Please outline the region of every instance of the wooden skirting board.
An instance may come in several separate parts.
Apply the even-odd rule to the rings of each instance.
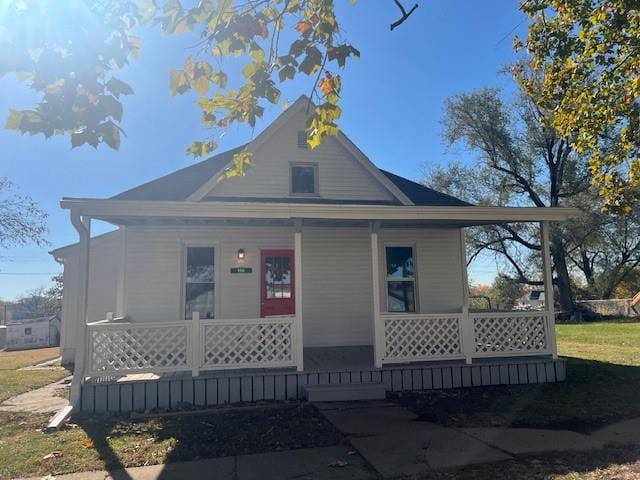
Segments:
[[[309,385],[325,385],[370,382],[382,382],[388,392],[413,391],[499,385],[532,384],[564,381],[566,377],[566,360],[549,359],[523,359],[492,361],[480,364],[428,365],[397,367],[386,367],[379,369],[297,373],[293,371],[237,374],[203,377],[177,376],[144,380],[122,381],[113,380],[100,383],[85,383],[82,387],[80,410],[83,414],[98,413],[123,414],[135,411],[166,410],[263,401],[300,400],[304,398],[304,386]]]

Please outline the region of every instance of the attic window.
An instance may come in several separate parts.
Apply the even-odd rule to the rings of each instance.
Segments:
[[[308,135],[307,131],[303,130],[301,130],[297,132],[297,147],[301,149],[308,149]]]
[[[290,165],[290,193],[296,195],[318,195],[318,166],[314,163],[298,163]]]

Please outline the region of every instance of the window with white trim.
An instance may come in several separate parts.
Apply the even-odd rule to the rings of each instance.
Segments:
[[[412,246],[387,246],[385,250],[386,258],[387,307],[389,312],[416,312],[415,289],[414,258],[414,250]]]
[[[212,247],[186,247],[186,258],[184,288],[185,308],[184,306],[185,319],[191,319],[194,312],[199,312],[201,318],[210,319],[214,318],[215,312],[215,249]]]

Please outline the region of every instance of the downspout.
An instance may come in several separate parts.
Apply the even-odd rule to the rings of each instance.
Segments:
[[[78,233],[81,256],[80,282],[78,306],[78,340],[76,345],[73,377],[70,389],[69,404],[58,412],[50,421],[47,428],[58,428],[71,414],[80,407],[81,387],[84,380],[87,339],[87,320],[88,298],[89,264],[90,217],[82,217],[76,209],[72,209],[70,213],[71,222]]]

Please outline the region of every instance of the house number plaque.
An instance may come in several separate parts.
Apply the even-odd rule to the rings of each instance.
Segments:
[[[230,269],[230,272],[233,274],[248,274],[252,273],[252,268],[250,267],[234,267]]]

